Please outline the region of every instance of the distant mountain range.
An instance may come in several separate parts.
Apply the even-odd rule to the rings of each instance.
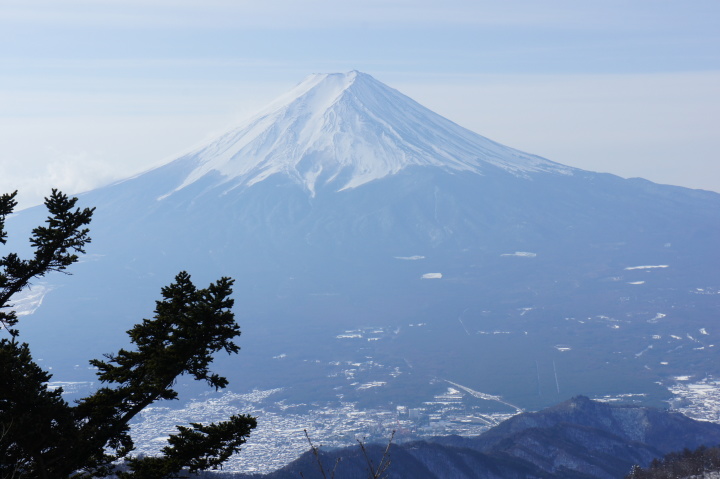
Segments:
[[[646,465],[670,452],[706,445],[711,446],[720,444],[720,425],[692,420],[680,414],[645,407],[610,405],[579,396],[542,411],[518,415],[477,437],[445,437],[393,445],[390,449],[388,479],[455,479],[592,478],[615,479],[624,477],[634,464]],[[332,471],[337,462],[336,478],[367,479],[367,462],[359,447],[354,447],[320,452],[325,471]],[[225,475],[220,477],[243,479],[287,479],[301,477],[312,479],[322,477],[315,456],[309,451],[294,462],[274,473],[261,476]],[[379,464],[387,445],[373,444],[367,446],[368,456],[375,465]]]
[[[156,169],[80,196],[82,205],[97,207],[88,253],[69,276],[50,276],[17,302],[28,315],[21,324],[22,336],[60,381],[93,381],[85,361],[125,345],[124,331],[143,317],[149,317],[160,290],[180,270],[188,270],[200,285],[225,275],[236,278],[237,315],[243,330],[241,355],[219,362],[235,390],[283,388],[282,394],[295,403],[354,402],[363,407],[418,406],[446,389],[449,380],[466,388],[467,409],[485,413],[506,407],[494,396],[524,409],[538,409],[578,394],[593,396],[632,394],[642,402],[658,404],[670,396],[666,387],[677,376],[700,378],[720,374],[720,331],[714,325],[720,305],[720,194],[583,171],[503,146],[454,124],[364,73],[313,75],[256,116],[200,148]],[[44,212],[36,208],[15,214],[8,226],[17,251],[30,228],[44,221]]]

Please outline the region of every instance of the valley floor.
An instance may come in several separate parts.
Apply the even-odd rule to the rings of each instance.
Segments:
[[[451,386],[446,393],[424,403],[424,407],[411,409],[401,406],[392,409],[359,409],[354,403],[339,403],[335,405],[303,404],[291,404],[275,397],[280,389],[265,390],[242,394],[230,392],[211,394],[188,403],[184,408],[152,407],[143,412],[140,420],[133,425],[132,433],[138,447],[136,453],[157,454],[164,444],[166,436],[173,432],[177,423],[220,421],[232,414],[244,413],[257,416],[259,426],[251,435],[241,454],[234,456],[223,468],[226,472],[269,473],[287,464],[309,449],[304,429],[315,444],[330,448],[354,445],[359,440],[384,442],[395,429],[397,443],[432,436],[450,435],[475,436],[515,414],[506,412],[493,414],[481,413],[463,403],[464,392]],[[720,423],[720,382],[707,379],[699,382],[679,381],[670,388],[675,397],[671,402],[672,408],[694,419]],[[599,400],[616,403],[628,399],[624,397],[606,397]]]

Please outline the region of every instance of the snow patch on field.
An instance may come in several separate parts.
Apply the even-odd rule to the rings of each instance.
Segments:
[[[700,381],[692,382],[688,382],[692,376],[678,376],[674,378],[677,382],[668,387],[674,397],[670,402],[671,409],[678,411],[687,416],[697,420],[715,422],[720,422],[720,382],[712,378],[706,378]]]
[[[655,317],[652,318],[646,321],[649,323],[656,323],[661,319],[666,317],[667,315],[663,313],[656,313]]]
[[[380,387],[386,385],[387,383],[383,381],[371,381],[373,382],[364,383],[357,387],[358,390],[364,390],[376,387]]]
[[[668,265],[642,265],[644,266],[640,266],[626,267],[625,270],[643,270],[652,269],[663,268],[667,268],[670,266]]]
[[[1,308],[7,311],[14,310],[19,317],[31,315],[41,306],[44,298],[53,288],[44,283],[41,283],[33,285],[29,288],[22,291],[14,296],[10,308]]]
[[[653,345],[650,345],[638,353],[635,354],[635,357],[640,357],[645,353],[650,350],[653,349]]]
[[[637,400],[642,400],[648,395],[644,393],[623,393],[625,394],[610,395],[606,395],[599,397],[594,397],[593,400],[600,402],[611,403],[615,403],[620,402],[624,403],[633,402]]]
[[[442,273],[425,273],[427,274],[423,274],[421,278],[424,279],[440,279],[443,277]]]
[[[93,386],[93,382],[85,381],[53,381],[46,383],[48,389],[52,391],[62,387],[62,394],[65,395],[72,394],[76,394],[88,390]]]

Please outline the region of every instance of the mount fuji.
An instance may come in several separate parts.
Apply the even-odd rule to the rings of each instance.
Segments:
[[[571,174],[570,168],[498,144],[458,126],[365,74],[354,71],[347,74],[314,74],[254,117],[207,145],[191,153],[197,164],[177,189],[181,189],[212,172],[218,172],[231,187],[250,186],[275,174],[284,174],[301,184],[314,196],[316,185],[333,185],[339,191],[360,186],[396,173],[410,166],[433,166],[446,171],[482,173],[487,166],[494,166],[522,175],[530,172],[545,171]]]
[[[20,332],[59,380],[86,380],[86,360],[123,347],[125,329],[151,313],[160,289],[180,270],[188,270],[199,285],[227,275],[236,278],[236,312],[243,331],[241,355],[219,362],[236,389],[284,388],[282,394],[297,402],[348,401],[369,407],[379,404],[419,405],[452,383],[525,408],[539,408],[579,394],[598,397],[632,395],[650,404],[669,399],[676,376],[699,379],[720,374],[720,330],[716,326],[720,304],[720,194],[585,171],[560,164],[498,144],[445,119],[364,73],[314,74],[252,118],[177,160],[129,179],[80,195],[82,205],[97,207],[92,227],[93,243],[72,276],[51,276],[17,301],[27,315]],[[43,220],[44,212],[36,207],[13,216],[7,227],[15,239]]]

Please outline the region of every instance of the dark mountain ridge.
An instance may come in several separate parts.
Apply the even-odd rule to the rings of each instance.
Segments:
[[[519,414],[477,437],[438,437],[429,440],[392,445],[390,452],[391,464],[387,474],[389,479],[435,478],[439,479],[520,478],[619,478],[628,473],[634,464],[646,465],[670,452],[699,446],[720,444],[720,425],[692,420],[680,414],[652,408],[623,405],[610,405],[579,396],[539,412]],[[329,471],[340,457],[335,477],[368,478],[365,457],[357,446],[322,452],[322,462]],[[309,452],[277,472],[252,478],[279,479],[299,477],[300,472],[307,479],[322,477],[313,454]],[[369,456],[376,466],[381,460],[385,445],[375,444],[368,447]],[[252,476],[235,475],[239,478]]]

